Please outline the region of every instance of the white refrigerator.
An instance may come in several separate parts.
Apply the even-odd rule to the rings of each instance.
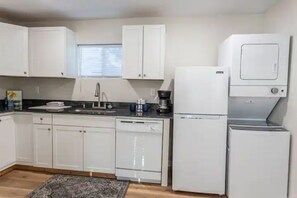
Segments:
[[[174,124],[173,147],[173,181],[172,186],[174,191],[185,191],[202,193],[221,194],[225,194],[226,152],[227,130],[228,94],[228,69],[221,67],[198,67],[177,67],[175,71],[174,98]]]

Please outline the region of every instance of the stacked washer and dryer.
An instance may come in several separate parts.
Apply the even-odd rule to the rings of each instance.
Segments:
[[[220,47],[219,54],[219,65],[231,68],[230,69],[229,106],[228,115],[229,119],[228,132],[227,173],[227,194],[229,198],[283,198],[287,197],[289,165],[290,141],[290,132],[281,126],[269,122],[268,118],[274,108],[280,99],[287,96],[290,38],[289,36],[274,34],[262,34],[260,35],[233,35],[226,40]]]

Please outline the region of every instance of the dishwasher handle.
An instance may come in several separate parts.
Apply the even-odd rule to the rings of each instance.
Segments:
[[[142,130],[116,130],[116,133],[119,134],[124,134],[122,133],[131,134],[147,134],[154,135],[152,134],[158,135],[162,135],[163,132],[162,131],[158,131],[157,129],[157,131],[151,130],[152,131]]]
[[[152,122],[138,121],[134,121],[122,120],[119,122],[126,124],[124,123],[129,124],[159,124],[159,122]]]
[[[193,120],[198,120],[196,119],[201,120],[218,120],[222,117],[221,116],[217,116],[213,115],[215,116],[211,116],[199,115],[201,116],[195,115],[183,115],[185,116],[180,116],[180,119]]]

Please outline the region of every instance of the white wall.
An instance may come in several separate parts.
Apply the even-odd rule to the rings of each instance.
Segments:
[[[296,41],[297,35],[297,0],[283,0],[278,4],[267,12],[264,16],[265,31],[273,33],[284,33],[293,36],[291,56],[290,80],[289,85],[289,94],[288,98],[281,101],[271,116],[271,120],[280,124],[283,124],[287,129],[291,131],[292,135],[291,163],[290,182],[290,186],[289,190],[290,194],[290,198],[297,198],[297,121],[297,82],[297,45]]]
[[[261,33],[263,30],[263,15],[231,15],[229,16],[216,16],[188,18],[186,17],[172,18],[141,18],[115,19],[55,22],[35,23],[27,23],[21,25],[34,26],[66,26],[75,31],[77,36],[77,40],[79,44],[94,44],[121,43],[121,31],[122,25],[135,24],[166,24],[167,36],[165,73],[166,77],[165,81],[130,81],[119,79],[77,79],[76,81],[59,79],[17,79],[14,87],[23,89],[25,98],[71,99],[76,100],[95,100],[94,96],[95,82],[100,81],[103,91],[107,94],[109,101],[125,101],[130,102],[142,97],[146,99],[150,102],[156,102],[150,95],[150,89],[172,89],[172,79],[174,75],[174,67],[183,65],[214,66],[217,64],[217,49],[219,44],[232,33]],[[36,91],[38,85],[41,92],[38,95]]]

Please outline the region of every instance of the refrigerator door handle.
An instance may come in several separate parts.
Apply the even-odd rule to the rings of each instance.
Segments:
[[[200,119],[215,120],[219,120],[221,116],[206,116],[202,115],[200,116],[194,115],[196,116],[192,115],[186,115],[179,117],[182,119]]]

